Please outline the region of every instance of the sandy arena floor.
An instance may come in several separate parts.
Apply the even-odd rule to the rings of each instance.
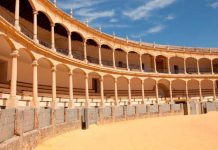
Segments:
[[[155,118],[135,120],[122,122],[100,126],[91,126],[89,130],[84,131],[80,130],[73,131],[63,135],[58,136],[43,143],[36,148],[36,150],[213,150],[218,149],[218,112],[214,112],[206,115],[192,116],[176,116],[159,118]]]

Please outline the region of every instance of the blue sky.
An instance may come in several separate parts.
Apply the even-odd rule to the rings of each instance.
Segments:
[[[196,47],[218,47],[218,0],[57,0],[57,5],[63,10],[69,13],[71,6],[73,9],[73,16],[77,19],[83,22],[87,19],[89,20],[89,26],[95,28],[102,27],[102,31],[109,34],[115,32],[117,36],[124,37],[128,36],[130,40],[140,41],[141,38],[143,42],[158,43],[168,45],[193,46]]]

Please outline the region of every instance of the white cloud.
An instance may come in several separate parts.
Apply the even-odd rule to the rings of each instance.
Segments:
[[[214,9],[218,8],[218,2],[213,2],[215,3],[211,3],[209,6]]]
[[[171,14],[169,15],[164,19],[169,20],[174,20],[175,18],[175,16]]]
[[[165,29],[165,26],[163,25],[158,25],[154,26],[145,31],[138,34],[134,34],[129,37],[136,38],[141,38],[146,35],[149,34],[155,34],[160,32]]]
[[[114,14],[114,10],[102,11],[95,11],[94,9],[88,8],[87,9],[86,8],[80,9],[75,13],[80,16],[84,19],[88,19],[89,21],[90,22],[91,22],[96,19],[103,18],[113,17],[115,13]]]
[[[137,20],[150,17],[152,12],[155,10],[162,9],[174,3],[175,2],[177,1],[175,0],[149,0],[145,5],[137,7],[136,9],[132,10],[133,9],[129,10],[125,10],[123,13],[123,14],[131,19],[136,20]]]
[[[152,34],[161,32],[161,31],[166,27],[162,25],[159,25],[155,26],[147,30],[147,33],[152,33]]]
[[[118,21],[118,19],[112,18],[108,21],[112,23],[117,23]]]

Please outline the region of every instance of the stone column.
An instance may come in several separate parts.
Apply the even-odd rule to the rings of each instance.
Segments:
[[[172,81],[169,81],[169,88],[170,100],[171,103],[174,103],[173,99],[172,90]]]
[[[153,60],[154,66],[154,72],[157,73],[156,61],[156,57],[155,55]]]
[[[87,57],[87,50],[86,39],[84,42],[84,61],[87,63],[88,62]]]
[[[68,32],[68,49],[69,53],[68,51],[68,56],[72,58],[72,48],[71,43],[72,45],[71,40],[71,32]]]
[[[74,106],[73,92],[73,73],[71,69],[69,72],[69,98],[70,96],[68,107],[69,108],[71,109],[74,108],[75,104]]]
[[[159,93],[158,86],[158,82],[157,80],[155,85],[156,93],[156,102],[159,103]]]
[[[187,74],[187,69],[186,62],[186,58],[184,58],[184,74]]]
[[[186,98],[187,102],[189,100],[188,87],[188,81],[185,81],[185,86]]]
[[[140,68],[141,72],[143,72],[142,63],[142,55],[140,53]]]
[[[131,79],[128,79],[128,104],[131,105],[131,99],[132,101],[131,94]]]
[[[57,67],[53,66],[51,72],[52,70],[52,105],[51,105],[54,110],[57,106],[56,97],[56,68]]]
[[[34,10],[33,13],[34,21],[33,25],[34,23],[33,28],[33,38],[34,42],[38,43],[37,32],[37,19],[38,11]]]
[[[38,64],[37,60],[34,60],[32,64],[33,70],[33,95],[32,106],[36,108],[40,107],[39,106],[38,95]]]
[[[202,98],[202,94],[201,81],[199,81],[199,91],[200,101],[204,100]]]
[[[54,34],[55,31],[54,30],[55,24],[52,23],[51,26],[51,49],[55,51],[55,34],[54,36],[55,32]]]
[[[145,100],[144,91],[144,80],[145,79],[141,80],[142,93],[142,100],[143,104],[145,104]]]
[[[9,108],[13,108],[17,106],[18,105],[17,94],[17,59],[19,52],[20,51],[16,50],[14,51],[9,55],[12,57],[11,66],[11,81],[10,98],[6,103],[6,107]]]
[[[101,76],[100,81],[101,95],[101,106],[104,107],[104,78],[105,77]]]
[[[197,70],[198,74],[200,74],[200,70],[199,63],[199,59],[197,59]]]
[[[115,49],[113,49],[113,67],[116,68],[115,53]]]
[[[168,70],[168,74],[171,74],[170,62],[170,58],[169,56],[167,60]]]
[[[127,51],[126,56],[126,61],[127,69],[129,72],[129,69],[130,71],[129,66],[128,53]]]
[[[19,12],[20,6],[20,0],[16,0],[15,3],[15,27],[19,32],[20,30],[19,18],[20,10]]]
[[[115,105],[119,105],[118,98],[118,93],[117,82],[117,78],[114,78],[114,88],[115,92],[114,90],[115,94]]]
[[[85,93],[86,91],[85,96],[85,106],[86,108],[90,107],[89,93],[89,85],[88,81],[89,83],[88,78],[89,80],[88,75],[87,73],[85,76]]]
[[[211,61],[211,73],[214,74],[213,62],[213,58]]]
[[[102,61],[101,50],[101,46],[99,46],[99,65],[102,66]]]
[[[217,98],[216,93],[216,80],[214,80],[213,83],[213,91],[214,101],[216,101],[216,96]]]

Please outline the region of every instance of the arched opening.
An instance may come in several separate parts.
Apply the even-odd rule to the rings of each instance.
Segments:
[[[19,6],[19,25],[22,33],[23,33],[30,38],[33,39],[33,10],[31,5],[28,0],[21,0],[19,4],[20,8]],[[11,24],[14,24],[15,22],[15,5],[16,1],[14,0],[1,0],[0,3],[0,11],[3,17],[7,19]]]
[[[201,83],[202,94],[203,100],[207,101],[211,100],[209,101],[213,101],[214,97],[213,96],[213,81],[209,80],[202,80]]]
[[[71,40],[72,54],[75,59],[82,60],[83,62],[84,58],[84,38],[81,36],[82,35],[76,32],[72,32],[71,35]]]
[[[40,58],[38,61],[38,93],[39,93],[38,95],[41,100],[40,103],[41,101],[40,105],[44,107],[49,105],[49,102],[51,105],[52,99],[52,68],[53,66],[49,60],[45,58]]]
[[[190,57],[186,59],[186,70],[188,74],[194,74],[198,73],[197,66],[197,59]]]
[[[144,83],[145,93],[145,99],[149,105],[149,103],[150,103],[154,104],[156,100],[156,92],[155,88],[156,82],[154,79],[147,78],[149,79],[145,79]]]
[[[216,74],[218,74],[218,58],[216,59],[214,59],[213,62],[213,72]]]
[[[207,73],[205,74],[210,73],[211,75],[211,60],[206,58],[201,58],[203,59],[199,59],[199,69],[201,70],[199,70],[201,74],[204,74]]]
[[[101,80],[100,81],[101,76],[98,73],[92,72],[90,73],[89,74],[89,98],[91,99],[92,105],[93,106],[100,106],[101,99],[100,95],[101,97],[101,82],[100,84]]]
[[[56,51],[64,55],[68,56],[69,52],[68,47],[68,32],[66,28],[62,25],[60,23],[56,23],[54,28],[55,36],[55,45]]]
[[[19,98],[19,106],[30,106],[30,102],[32,101],[33,83],[33,73],[32,64],[33,60],[29,53],[25,50],[24,49],[20,49],[19,52],[18,62],[17,65],[18,65],[17,72],[17,94]]]
[[[170,69],[172,74],[181,74],[185,73],[184,70],[184,59],[180,57],[173,57],[171,58],[170,59]]]
[[[76,99],[76,102],[75,100],[76,104],[74,105],[79,106],[84,106],[85,102],[85,72],[82,70],[78,68],[76,69],[74,69],[73,72],[73,82],[74,92],[73,90],[74,99]]]
[[[142,68],[144,71],[145,72],[154,72],[154,57],[152,55],[148,54],[143,54],[142,57]]]
[[[103,80],[104,84],[104,95],[106,99],[106,105],[109,105],[110,106],[114,104],[115,100],[115,92],[114,88],[115,90],[114,81],[114,77],[110,75],[105,75],[103,79],[104,81]]]
[[[169,81],[165,79],[162,79],[158,81],[158,95],[161,100],[162,101],[169,102],[170,100],[169,98],[170,96],[169,92],[170,94],[169,87]]]
[[[164,56],[160,55],[156,57],[156,64],[157,72],[160,73],[168,73],[167,58]]]
[[[199,100],[200,99],[200,95],[199,92],[200,94],[199,87],[199,81],[195,80],[189,80],[188,83],[188,94],[189,98],[195,100]]]
[[[127,54],[124,50],[120,49],[115,49],[115,61],[116,67],[122,69],[126,69],[127,68],[126,59],[126,54]]]
[[[113,65],[113,53],[112,48],[107,45],[103,44],[105,45],[101,45],[101,49],[102,63],[105,67],[106,66],[112,67]]]
[[[15,0],[1,0],[0,3],[0,15],[3,17],[9,22],[14,25],[15,20],[14,16],[15,12]]]
[[[58,106],[67,107],[67,105],[69,101],[69,68],[66,66],[62,64],[58,64],[56,67],[56,89],[58,102]]]
[[[177,79],[177,80],[172,81],[172,94],[174,101],[179,101],[177,102],[181,101],[185,101],[186,99],[186,90],[185,92],[186,88],[186,82],[182,80]]]
[[[51,23],[49,19],[44,12],[39,11],[37,17],[37,37],[40,44],[48,48],[51,48]]]
[[[87,52],[87,59],[89,63],[98,64],[99,64],[99,48],[98,48],[99,46],[96,41],[92,40],[93,39],[88,39],[86,43],[87,45],[87,50],[86,48]]]
[[[128,102],[128,79],[124,77],[119,77],[117,80],[118,95],[118,99],[120,100],[120,104],[122,105],[126,105]]]
[[[133,78],[132,80],[131,78],[131,97],[134,102],[132,103],[134,104],[138,104],[142,102],[142,82],[141,80],[137,78]]]
[[[140,55],[137,53],[133,51],[132,51],[128,53],[129,65],[130,70],[140,71]]]

